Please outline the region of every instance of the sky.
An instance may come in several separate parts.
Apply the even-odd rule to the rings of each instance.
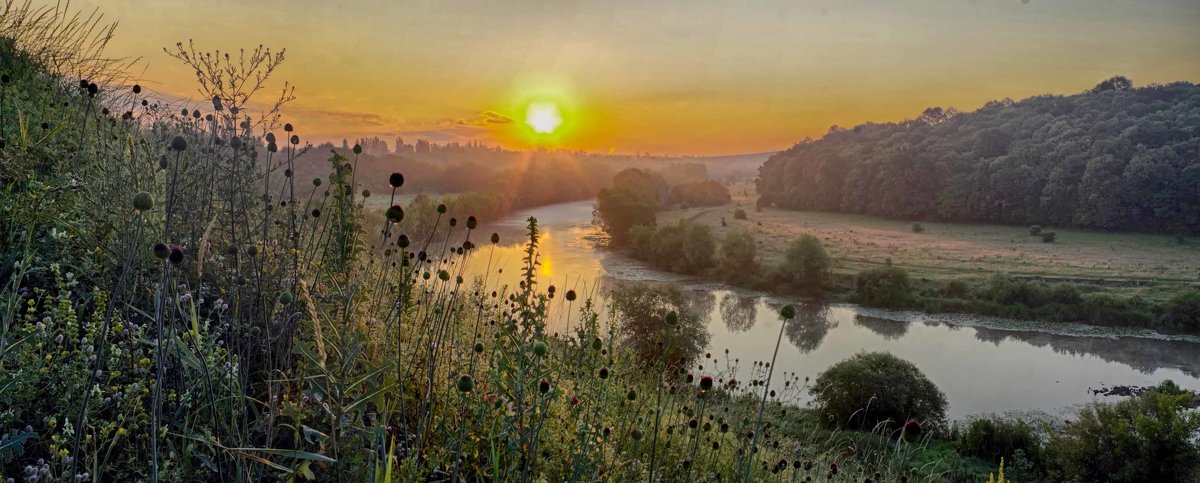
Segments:
[[[284,114],[311,141],[378,136],[385,140],[477,141],[509,148],[545,148],[668,155],[713,155],[775,151],[826,132],[830,126],[911,119],[930,105],[974,110],[989,100],[1081,92],[1113,74],[1127,75],[1138,85],[1179,81],[1200,82],[1200,1],[1033,0],[855,1],[602,1],[190,0],[76,0],[75,7],[96,8],[119,26],[108,53],[141,59],[132,75],[144,86],[162,95],[198,98],[194,73],[162,50],[192,39],[198,49],[230,51],[259,45],[286,50],[286,62],[273,74],[273,89],[285,80],[296,86],[296,97]],[[560,120],[548,133],[545,119]],[[525,123],[533,111],[542,122]]]

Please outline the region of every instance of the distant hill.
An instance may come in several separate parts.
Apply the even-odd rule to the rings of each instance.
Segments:
[[[1019,101],[992,101],[972,113],[930,107],[919,118],[896,123],[868,123],[848,129],[833,127],[821,140],[806,140],[769,158],[760,169],[757,181],[761,204],[789,209],[845,212],[906,219],[1067,226],[1112,230],[1200,233],[1200,86],[1185,82],[1134,88],[1128,79],[1116,76],[1083,93],[1069,96],[1043,95]]]

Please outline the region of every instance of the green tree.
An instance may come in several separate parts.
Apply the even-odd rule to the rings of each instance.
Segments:
[[[777,268],[776,275],[777,279],[792,286],[796,290],[802,293],[811,294],[820,293],[827,283],[832,263],[819,239],[811,235],[805,235],[790,243],[786,249],[783,264]]]
[[[878,352],[866,352],[857,354],[830,367],[818,376],[811,390],[821,418],[829,424],[856,429],[871,429],[882,422],[894,428],[902,427],[910,419],[918,421],[922,425],[939,425],[944,421],[947,404],[944,394],[913,364],[888,353]]]

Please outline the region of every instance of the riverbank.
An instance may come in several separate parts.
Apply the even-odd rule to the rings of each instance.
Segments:
[[[1199,333],[1197,275],[1200,271],[1200,247],[1186,239],[1158,235],[1097,233],[1058,230],[1057,242],[1047,243],[1029,235],[1027,228],[989,225],[921,224],[851,215],[753,208],[753,186],[739,185],[732,188],[733,202],[725,206],[667,210],[658,213],[658,226],[668,226],[683,221],[707,227],[718,244],[729,234],[740,231],[751,235],[762,272],[736,280],[708,270],[701,276],[755,289],[787,293],[787,287],[771,280],[765,272],[782,263],[788,244],[804,235],[816,236],[833,261],[823,295],[825,299],[937,313],[960,312],[1052,322],[1070,321],[1109,326],[1146,327],[1169,332]],[[862,295],[857,281],[861,273],[898,268],[907,273],[907,296],[883,304]],[[737,210],[745,211],[745,219],[738,219]]]

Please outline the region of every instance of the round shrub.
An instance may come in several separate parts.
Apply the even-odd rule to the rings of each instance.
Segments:
[[[947,404],[944,394],[913,364],[888,353],[870,352],[857,354],[830,367],[819,376],[811,390],[821,419],[831,424],[854,429],[871,429],[882,423],[897,429],[909,419],[920,421],[924,425],[939,425],[944,421]]]
[[[856,295],[859,301],[867,305],[882,307],[902,307],[912,299],[912,287],[907,271],[898,267],[888,265],[886,266],[860,272],[856,277]]]
[[[983,418],[971,422],[956,439],[956,447],[960,454],[977,457],[990,461],[998,461],[1001,457],[1011,462],[1018,451],[1037,462],[1041,453],[1041,442],[1033,427],[1027,421]]]
[[[1164,312],[1159,325],[1165,329],[1177,330],[1200,331],[1200,290],[1191,290],[1174,295],[1164,306]]]

